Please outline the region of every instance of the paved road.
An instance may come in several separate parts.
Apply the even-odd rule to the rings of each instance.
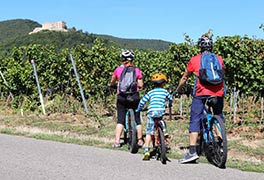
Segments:
[[[63,143],[40,140],[17,136],[13,136],[0,134],[0,179],[3,180],[86,180],[133,180],[137,179],[148,180],[176,180],[198,180],[202,179],[219,180],[264,180],[264,173],[259,173],[245,172],[233,169],[220,169],[208,164],[190,164],[180,165],[177,161],[172,159],[167,165],[162,165],[159,161],[153,160],[145,162],[141,160],[142,154],[133,155],[128,152],[113,150]]]

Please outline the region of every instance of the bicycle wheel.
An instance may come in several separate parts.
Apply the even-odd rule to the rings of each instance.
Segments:
[[[225,168],[225,166],[227,158],[227,140],[225,126],[222,120],[219,115],[214,115],[211,120],[211,127],[212,129],[210,133],[211,134],[212,142],[210,149],[209,147],[210,155],[208,161],[211,162],[216,166],[220,168]]]
[[[129,138],[129,148],[130,152],[134,154],[138,152],[137,137],[137,129],[136,125],[135,118],[134,110],[130,109],[128,111],[130,123],[129,124],[128,136]]]
[[[161,164],[166,164],[167,159],[166,154],[166,149],[164,136],[163,131],[161,127],[158,127],[158,131],[159,143],[159,147],[160,161],[163,163]]]

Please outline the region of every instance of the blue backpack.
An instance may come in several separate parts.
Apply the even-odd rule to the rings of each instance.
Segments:
[[[199,73],[199,79],[202,85],[217,85],[223,82],[224,76],[224,72],[221,65],[220,66],[220,62],[217,56],[213,53],[209,52],[204,52],[206,53],[202,53],[201,60],[200,68]]]

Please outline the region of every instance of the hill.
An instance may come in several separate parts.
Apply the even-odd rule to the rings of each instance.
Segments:
[[[28,35],[28,33],[32,31],[35,27],[41,27],[41,24],[38,23],[34,21],[26,19],[14,19],[16,20],[12,20],[0,21],[0,41],[6,41],[21,37]]]
[[[39,33],[29,35],[29,32],[32,32],[34,28],[42,26],[39,23],[31,20],[25,19],[17,19],[13,20],[0,21],[0,50],[1,52],[12,49],[13,47],[17,47],[25,45],[34,44],[55,44],[59,48],[69,48],[73,47],[78,44],[84,44],[88,47],[92,45],[94,40],[98,37],[104,40],[106,45],[113,45],[118,47],[127,48],[149,49],[156,50],[163,50],[168,49],[170,42],[159,40],[135,39],[126,39],[115,37],[108,35],[93,34],[85,32],[81,30],[77,30],[77,31],[73,28],[69,29],[69,32],[60,32],[50,31],[46,30]]]

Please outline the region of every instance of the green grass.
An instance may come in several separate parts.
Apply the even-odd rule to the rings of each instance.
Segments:
[[[264,170],[264,164],[263,162],[257,163],[250,162],[246,161],[233,160],[229,160],[226,165],[227,167],[239,169],[243,171],[258,172],[262,172],[263,174]]]

